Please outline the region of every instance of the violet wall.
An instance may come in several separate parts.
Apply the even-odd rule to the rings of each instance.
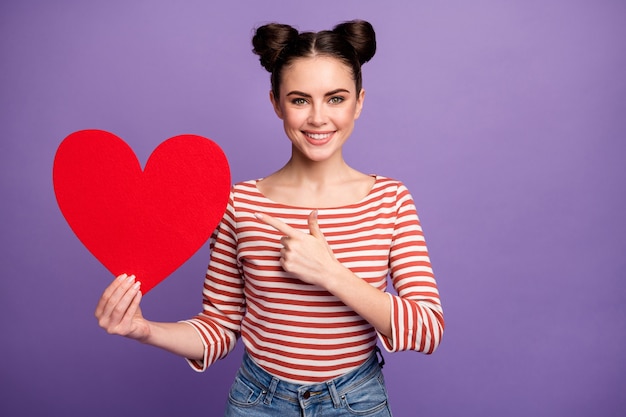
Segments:
[[[626,234],[626,2],[605,0],[419,1],[133,1],[23,0],[0,4],[0,149],[2,242],[0,313],[0,416],[220,416],[242,347],[203,374],[196,374],[178,357],[102,332],[93,316],[96,301],[111,278],[71,232],[55,203],[51,176],[54,153],[63,138],[76,130],[94,128],[112,131],[129,143],[143,163],[160,142],[182,132],[212,137],[228,154],[234,181],[265,176],[287,161],[289,146],[268,101],[269,77],[251,52],[250,39],[254,27],[270,21],[286,22],[308,30],[326,29],[345,19],[369,19],[377,29],[379,51],[364,68],[365,110],[346,149],[346,157],[357,169],[403,179],[414,195],[427,237],[444,305],[447,327],[441,348],[430,357],[410,352],[387,355],[386,375],[396,416],[607,416],[626,415]],[[201,284],[209,253],[206,246],[143,300],[144,315],[155,320],[179,320],[199,312]]]

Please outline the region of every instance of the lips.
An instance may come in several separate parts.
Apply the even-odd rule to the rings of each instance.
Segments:
[[[315,146],[321,146],[329,142],[333,136],[334,132],[315,133],[313,132],[303,132],[306,139],[309,143]]]

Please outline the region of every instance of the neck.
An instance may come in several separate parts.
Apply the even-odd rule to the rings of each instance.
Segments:
[[[290,182],[305,184],[313,184],[324,185],[345,178],[353,173],[353,169],[345,162],[341,153],[337,153],[331,158],[321,161],[312,161],[293,151],[291,158],[284,167],[280,170],[285,177],[290,179]]]
[[[256,184],[260,191],[270,199],[289,205],[303,207],[339,207],[359,201],[370,191],[373,184],[372,177],[361,173],[348,166],[339,153],[333,157],[320,161],[312,161],[292,152],[292,157],[284,167]]]

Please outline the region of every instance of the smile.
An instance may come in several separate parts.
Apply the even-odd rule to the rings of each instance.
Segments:
[[[333,133],[313,133],[305,132],[305,135],[309,138],[315,140],[324,140],[329,138],[332,134]]]

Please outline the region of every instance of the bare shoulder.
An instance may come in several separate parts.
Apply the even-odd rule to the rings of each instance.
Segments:
[[[351,189],[355,195],[360,195],[362,199],[371,191],[374,186],[376,182],[376,176],[374,175],[365,174],[360,172],[356,172],[354,178],[350,181],[346,183],[347,190]]]

